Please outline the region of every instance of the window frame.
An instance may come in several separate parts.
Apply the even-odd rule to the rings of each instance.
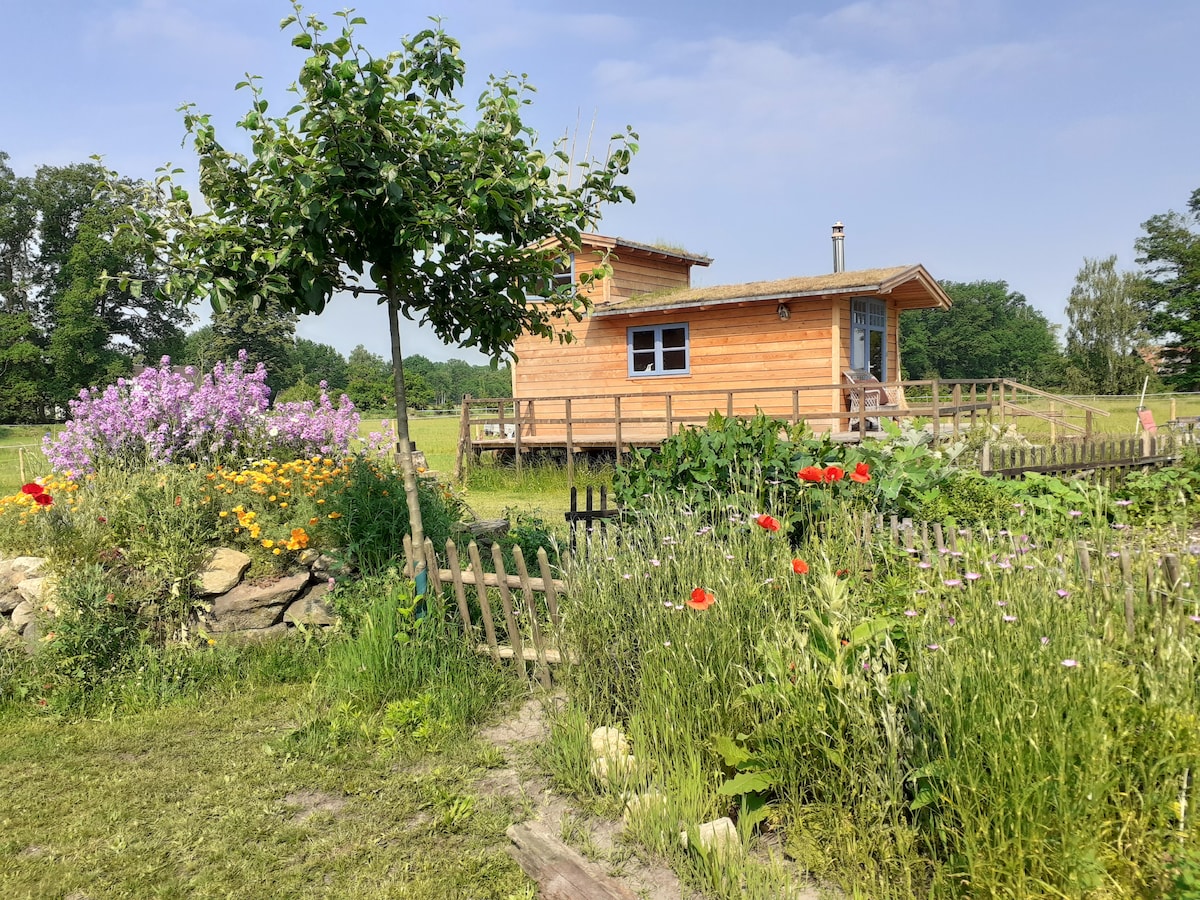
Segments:
[[[559,287],[576,285],[576,254],[573,252],[567,255],[568,264],[565,270],[551,275],[545,285],[545,293],[526,295],[527,301],[534,302],[545,302],[548,298],[549,294],[555,292]]]
[[[652,378],[690,375],[691,354],[690,337],[690,327],[688,322],[674,322],[655,325],[627,326],[627,374],[629,378]],[[683,368],[667,370],[663,370],[663,353],[662,332],[671,329],[683,329],[683,348],[672,347],[667,349],[673,351],[683,349],[685,364]],[[650,370],[634,371],[634,334],[647,332],[654,333],[654,368]],[[648,352],[640,349],[639,353]]]
[[[871,333],[879,333],[881,342],[880,373],[871,373],[879,382],[886,382],[888,375],[887,325],[888,319],[888,310],[886,301],[879,297],[866,296],[850,298],[850,341],[849,348],[850,366],[852,370],[870,372],[870,359]],[[855,358],[860,351],[858,337],[862,334],[861,349],[861,358]],[[882,319],[881,324],[872,318]],[[855,321],[860,315],[862,321]]]

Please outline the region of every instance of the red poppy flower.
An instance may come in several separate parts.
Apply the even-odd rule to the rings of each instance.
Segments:
[[[32,496],[36,496],[44,493],[44,487],[36,482],[25,483],[21,488],[21,493]]]
[[[823,480],[830,483],[840,481],[845,476],[845,471],[841,467],[835,466],[829,466],[823,473]]]
[[[715,602],[715,597],[713,593],[698,587],[691,592],[690,599],[686,600],[686,605],[694,609],[701,610],[705,610]]]
[[[808,574],[809,568],[807,562],[799,558],[792,559],[792,568],[794,573],[800,575]]]
[[[797,472],[797,477],[806,482],[813,483],[820,483],[823,479],[823,472],[819,467],[813,466],[807,466]]]
[[[778,520],[767,514],[761,514],[755,518],[755,522],[761,527],[769,531],[774,532],[778,531],[780,527]]]
[[[868,464],[861,462],[855,465],[855,470],[850,475],[851,480],[860,483],[867,483],[871,480],[869,472],[870,468]]]
[[[41,506],[47,506],[52,504],[53,502],[51,495],[44,493],[40,493],[33,496],[33,499],[35,503]]]

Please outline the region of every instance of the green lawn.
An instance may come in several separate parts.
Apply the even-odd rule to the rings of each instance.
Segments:
[[[472,792],[471,782],[504,760],[494,749],[470,742],[412,764],[373,747],[352,743],[328,759],[297,753],[288,739],[305,713],[305,685],[251,686],[109,721],[66,722],[48,718],[10,716],[0,728],[0,782],[5,788],[0,810],[0,896],[8,899],[53,897],[190,898],[220,897],[455,898],[529,898],[533,894],[520,870],[503,851],[505,827],[522,817],[512,802]]]

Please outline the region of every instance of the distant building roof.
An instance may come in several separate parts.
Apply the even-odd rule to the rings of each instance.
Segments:
[[[633,297],[595,308],[593,316],[607,316],[651,312],[662,310],[715,306],[764,301],[780,301],[848,294],[894,295],[899,309],[941,308],[949,309],[952,301],[921,264],[895,267],[842,272],[740,284],[666,290]]]

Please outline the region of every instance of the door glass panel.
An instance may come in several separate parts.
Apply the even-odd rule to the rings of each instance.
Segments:
[[[881,381],[885,380],[884,363],[884,334],[880,331],[869,331],[870,349],[870,372]]]

